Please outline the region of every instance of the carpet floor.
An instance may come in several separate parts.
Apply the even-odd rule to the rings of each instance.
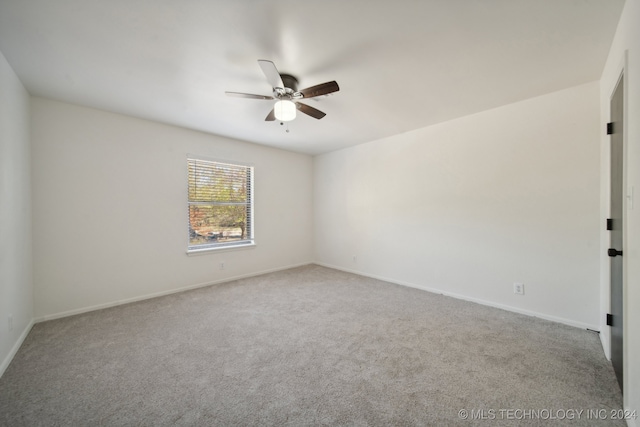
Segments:
[[[622,398],[611,365],[604,357],[597,333],[314,265],[301,267],[36,324],[0,380],[0,426],[300,426],[323,425],[386,426],[557,425],[627,425],[611,419],[610,413],[621,408]]]

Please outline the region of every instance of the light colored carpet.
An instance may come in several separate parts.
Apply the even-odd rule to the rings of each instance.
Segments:
[[[38,324],[37,323],[0,381],[0,424],[10,426],[155,426],[159,425],[256,426],[355,425],[359,426],[510,425],[626,425],[608,420],[587,419],[587,411],[620,409],[622,400],[611,365],[604,356],[596,333],[317,266],[311,265]],[[469,415],[486,419],[462,420],[458,414],[463,408]],[[566,410],[586,411],[567,419],[550,419],[570,417]]]

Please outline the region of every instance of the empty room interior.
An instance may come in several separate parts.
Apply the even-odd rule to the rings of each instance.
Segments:
[[[170,1],[0,0],[0,425],[536,425],[640,425],[640,0],[398,0],[298,2],[292,0]]]

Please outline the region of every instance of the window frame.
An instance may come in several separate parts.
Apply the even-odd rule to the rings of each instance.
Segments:
[[[255,189],[254,184],[255,168],[253,164],[192,154],[187,154],[187,192],[186,196],[187,206],[187,254],[191,255],[248,248],[255,247],[255,224],[254,220],[255,210],[254,195]],[[198,161],[244,168],[249,172],[249,179],[247,183],[248,192],[247,197],[248,209],[249,211],[247,219],[248,226],[246,238],[242,240],[229,242],[221,242],[197,244],[195,245],[191,243],[191,223],[190,210],[192,205],[202,205],[217,206],[223,205],[227,202],[210,202],[194,201],[190,200],[189,189],[189,182],[190,174],[189,165],[191,161]]]

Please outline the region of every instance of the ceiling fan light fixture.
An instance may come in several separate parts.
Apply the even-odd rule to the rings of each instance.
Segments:
[[[295,119],[296,115],[296,111],[297,109],[295,103],[289,100],[280,100],[274,104],[274,113],[277,120],[284,121],[290,121]]]
[[[257,60],[269,83],[273,89],[273,96],[260,95],[237,92],[224,92],[229,96],[253,99],[270,100],[276,101],[266,117],[265,121],[270,122],[276,120],[282,122],[295,120],[297,114],[297,110],[310,117],[317,119],[321,119],[327,114],[307,104],[297,101],[299,100],[312,98],[330,94],[339,91],[340,89],[336,81],[332,81],[320,84],[297,91],[298,81],[295,77],[288,74],[280,74],[272,61],[264,60]]]

